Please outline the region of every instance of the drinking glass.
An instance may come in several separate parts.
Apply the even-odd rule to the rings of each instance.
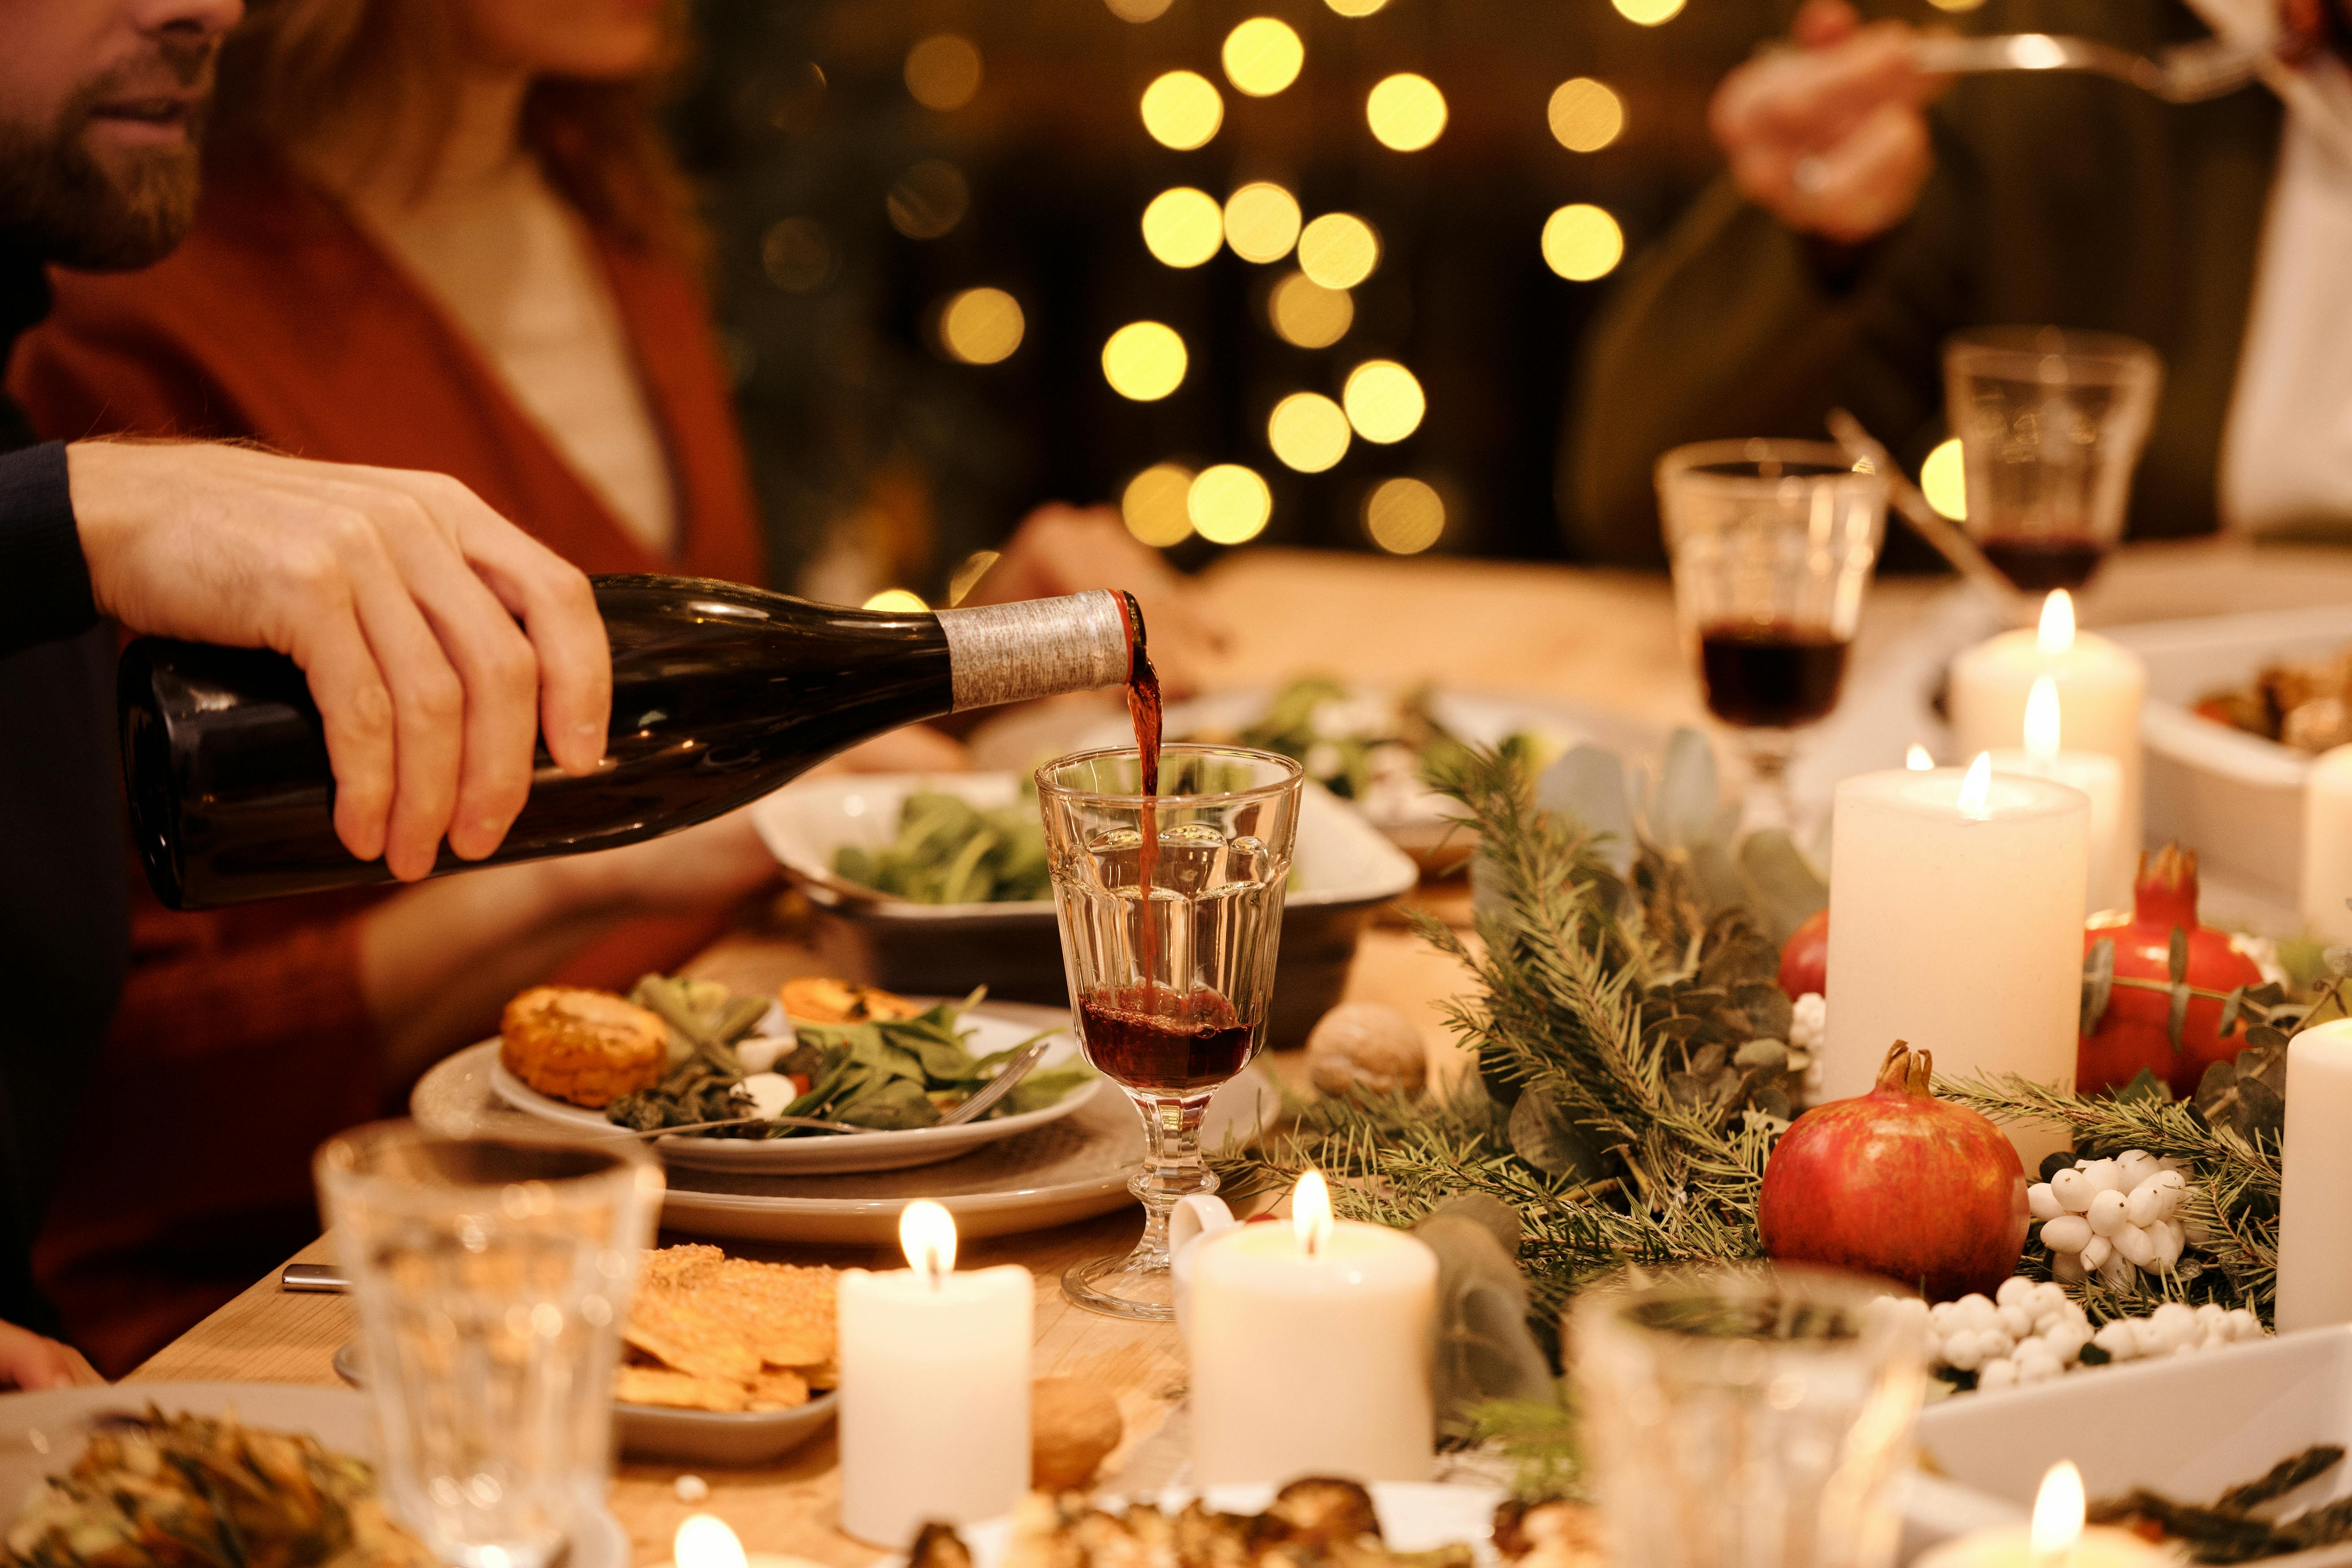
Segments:
[[[1069,991],[1086,1059],[1129,1095],[1145,1121],[1145,1165],[1129,1184],[1146,1209],[1144,1234],[1132,1253],[1080,1262],[1065,1274],[1064,1293],[1079,1306],[1125,1319],[1173,1321],[1167,1216],[1184,1196],[1215,1191],[1216,1178],[1199,1157],[1200,1120],[1214,1090],[1240,1072],[1263,1047],[1287,878],[1292,861],[1303,770],[1288,757],[1234,748],[1172,743],[1161,748],[1159,795],[1140,795],[1139,753],[1133,747],[1088,752],[1047,763],[1036,772]],[[1157,837],[1145,897],[1147,832]]]
[[[2121,536],[2132,475],[2145,444],[2163,380],[2162,361],[2148,345],[2121,335],[2042,327],[2006,327],[1969,331],[1948,339],[1944,353],[1948,423],[1961,443],[1967,527],[1989,559],[2020,589],[2033,595],[2084,586]]]
[[[1587,1400],[1588,1440],[1615,1568],[1886,1568],[1901,1535],[1895,1486],[1911,1463],[1912,1433],[1926,1384],[1925,1302],[1888,1296],[1888,1284],[1820,1268],[1763,1265],[1699,1268],[1643,1287],[1602,1287],[1579,1299],[1570,1324],[1577,1373]]]
[[[1786,778],[1796,731],[1827,717],[1836,704],[1884,527],[1887,489],[1884,477],[1857,469],[1838,447],[1824,443],[1756,439],[1703,443],[1672,449],[1658,461],[1656,475],[1679,621],[1696,658],[1706,705],[1737,733],[1750,774],[1744,816],[1748,827],[1790,826]]]
[[[612,1462],[611,1384],[640,1252],[650,1243],[664,1178],[640,1145],[618,1142],[592,1145],[529,1137],[447,1139],[406,1121],[367,1125],[328,1142],[316,1158],[316,1178],[358,1306],[367,1385],[381,1436],[383,1483],[389,1506],[442,1561],[467,1568],[543,1568],[562,1553],[582,1514],[600,1506]]]

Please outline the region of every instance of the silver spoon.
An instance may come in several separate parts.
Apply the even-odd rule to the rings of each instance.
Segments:
[[[2061,35],[2021,33],[1968,37],[1927,34],[1912,44],[1912,61],[1921,71],[1945,75],[2052,70],[2084,71],[2121,80],[2172,104],[2202,101],[2237,90],[2255,79],[2269,52],[2214,37],[2170,47],[2149,58],[2095,40]]]

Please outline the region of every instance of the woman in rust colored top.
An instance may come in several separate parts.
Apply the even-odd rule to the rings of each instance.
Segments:
[[[646,81],[668,47],[661,0],[264,0],[226,53],[207,189],[195,230],[169,260],[137,275],[59,274],[55,315],[19,346],[10,383],[45,432],[247,437],[308,458],[446,471],[589,573],[669,572],[756,582],[763,574],[753,501],[691,256],[692,223],[654,130]],[[327,1134],[396,1108],[407,1082],[446,1051],[492,1032],[506,996],[549,976],[617,988],[689,956],[773,869],[739,818],[609,855],[501,868],[408,888],[175,915],[138,889],[133,967],[77,1154],[63,1174],[38,1264],[73,1335],[110,1373],[126,1371],[316,1232],[308,1160]]]

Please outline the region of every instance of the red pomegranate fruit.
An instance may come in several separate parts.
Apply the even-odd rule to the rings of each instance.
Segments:
[[[1791,934],[1781,951],[1778,973],[1778,984],[1792,1002],[1808,993],[1826,994],[1829,912],[1826,907],[1806,919]]]
[[[2176,1098],[2191,1096],[2209,1064],[2231,1058],[2245,1047],[2242,1032],[2223,1040],[2218,1034],[2222,1002],[2192,994],[2187,1008],[2179,1049],[2176,1053],[2169,1034],[2170,940],[2176,928],[2187,931],[2187,982],[2192,988],[2225,994],[2240,985],[2261,985],[2263,973],[2252,959],[2231,948],[2229,934],[2198,924],[2199,884],[2196,854],[2169,844],[2151,857],[2143,855],[2132,910],[2093,917],[2085,931],[2085,954],[2101,940],[2114,941],[2116,976],[2152,981],[2166,989],[2116,985],[2096,1029],[2079,1042],[2077,1091],[2090,1094],[2126,1084],[2144,1068],[2169,1085]]]
[[[1815,1107],[1797,1119],[1769,1155],[1761,1181],[1758,1221],[1766,1254],[1776,1260],[1810,1262],[1878,1275],[1919,1290],[1932,1303],[1976,1292],[1990,1295],[2016,1270],[2029,1226],[2026,1175],[2010,1141],[1990,1120],[1969,1109],[1934,1098],[1929,1089],[1933,1058],[1897,1040],[1885,1057],[1875,1088],[1864,1095]]]

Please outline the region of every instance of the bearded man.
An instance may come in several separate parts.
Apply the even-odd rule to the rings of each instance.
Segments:
[[[601,758],[610,700],[609,654],[586,578],[444,476],[314,463],[238,447],[178,442],[37,442],[20,410],[0,396],[0,1384],[37,1388],[95,1377],[79,1353],[35,1332],[54,1323],[26,1267],[59,1145],[73,1122],[123,969],[122,827],[111,730],[113,627],[284,652],[305,668],[334,766],[337,832],[352,853],[410,880],[430,873],[442,842],[465,859],[491,852],[525,801],[539,733],[560,766],[585,773]],[[192,222],[215,54],[242,0],[0,0],[0,359],[48,306],[45,265],[131,269],[161,258]]]

